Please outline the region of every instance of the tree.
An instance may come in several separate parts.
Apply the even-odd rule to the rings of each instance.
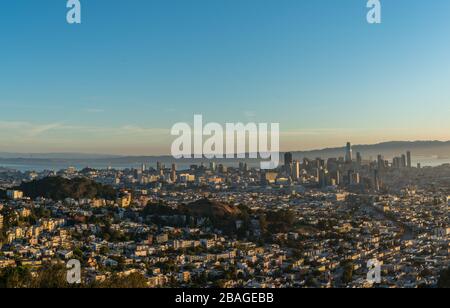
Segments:
[[[354,265],[350,262],[346,262],[343,266],[343,269],[342,282],[346,284],[351,283],[353,280]]]
[[[131,288],[136,289],[136,288],[140,289],[148,287],[147,282],[147,280],[143,274],[139,273],[133,273],[127,276],[123,276],[113,275],[111,278],[100,284],[93,287],[104,288]]]
[[[450,266],[447,270],[443,270],[441,273],[438,283],[438,287],[441,288],[450,288]]]
[[[268,225],[267,219],[265,215],[263,214],[259,216],[259,225],[262,232],[265,233],[267,231]]]
[[[46,178],[23,183],[17,188],[22,191],[23,191],[26,196],[33,198],[40,197],[44,197],[56,200],[63,200],[67,198],[79,199],[82,198],[104,198],[110,200],[114,200],[117,194],[113,187],[97,183],[92,180],[84,178],[67,179],[59,177],[48,177]]]
[[[5,269],[0,272],[0,288],[27,288],[31,286],[32,277],[30,272],[28,268],[24,267],[10,267]]]
[[[105,255],[109,254],[110,251],[108,246],[102,246],[100,249],[100,253],[101,255]]]
[[[37,277],[33,280],[32,287],[35,288],[67,288],[71,286],[67,282],[67,270],[63,264],[58,264],[56,265],[48,265],[43,268],[39,273]]]

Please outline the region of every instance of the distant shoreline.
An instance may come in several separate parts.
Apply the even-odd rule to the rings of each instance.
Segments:
[[[189,169],[189,165],[208,165],[212,160],[202,159],[189,159],[175,160],[171,155],[153,156],[128,156],[74,153],[23,154],[15,153],[0,153],[0,167],[4,167],[24,171],[33,170],[37,171],[48,170],[59,170],[71,167],[81,169],[88,167],[99,169],[105,169],[110,166],[116,169],[139,168],[144,164],[150,167],[155,167],[157,162],[168,165],[174,163],[178,164],[178,170]],[[450,141],[394,141],[368,145],[352,145],[354,155],[360,153],[364,161],[372,161],[377,160],[378,155],[382,155],[385,160],[390,160],[394,157],[404,155],[409,150],[412,154],[412,162],[415,167],[419,163],[424,167],[432,167],[444,164],[450,163]],[[335,147],[308,151],[291,151],[294,160],[300,160],[304,158],[314,159],[318,157],[323,159],[344,157],[345,153],[345,147]],[[213,159],[215,163],[227,166],[236,166],[241,162],[245,162],[251,167],[259,167],[260,159]],[[284,157],[284,152],[280,152],[280,160]]]
[[[88,167],[96,169],[106,169],[109,167],[120,170],[135,168],[141,168],[144,163],[147,168],[156,167],[157,159],[138,162],[120,163],[99,162],[94,160],[90,161],[83,161],[70,160],[53,162],[44,160],[40,163],[27,163],[23,161],[12,162],[10,159],[8,163],[3,162],[0,158],[0,171],[3,169],[11,169],[23,172],[30,171],[40,172],[46,170],[57,171],[71,167],[73,167],[79,170]],[[413,167],[420,163],[422,167],[435,167],[446,164],[450,164],[450,158],[443,159],[432,157],[415,157],[413,160]],[[190,161],[178,161],[172,158],[170,161],[167,160],[160,162],[166,164],[166,167],[170,167],[170,163],[176,163],[179,170],[187,170],[193,164],[201,165],[202,162],[205,166],[208,166],[208,162],[215,161],[216,163],[216,160],[206,161],[208,160]],[[259,160],[242,159],[242,160],[235,159],[227,161],[217,160],[217,161],[229,167],[237,167],[240,161],[246,162],[251,167],[259,167]]]

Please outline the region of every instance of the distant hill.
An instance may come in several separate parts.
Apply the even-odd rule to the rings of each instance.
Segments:
[[[67,198],[79,199],[86,198],[92,199],[93,198],[104,198],[110,200],[116,199],[116,191],[110,186],[106,186],[84,178],[79,178],[71,180],[58,177],[48,177],[43,179],[30,182],[22,183],[17,189],[23,191],[25,196],[32,198],[43,197],[55,200],[63,200]]]
[[[357,151],[361,153],[363,157],[367,158],[371,157],[375,158],[379,154],[384,155],[386,159],[390,159],[396,156],[403,154],[407,151],[411,151],[413,156],[430,157],[437,157],[445,159],[450,158],[450,141],[443,142],[441,141],[415,141],[411,142],[399,141],[393,141],[391,142],[387,142],[370,145],[353,145],[353,151],[355,155]],[[335,148],[328,148],[319,150],[305,151],[299,151],[293,152],[294,158],[299,159],[306,157],[311,158],[322,157],[320,158],[341,157],[345,156],[345,146],[341,147]]]
[[[0,153],[0,167],[3,165],[12,168],[16,165],[19,166],[42,166],[49,169],[66,168],[69,166],[76,166],[82,168],[90,166],[101,168],[105,168],[109,166],[121,168],[128,167],[136,167],[143,163],[149,166],[155,166],[157,161],[161,162],[167,166],[174,162],[174,158],[168,155],[164,156],[121,156],[94,154],[72,154],[68,153],[32,154],[4,154]],[[387,159],[403,154],[408,150],[412,152],[413,157],[420,157],[450,159],[450,141],[415,141],[411,142],[399,141],[393,141],[369,145],[354,145],[353,148],[354,153],[361,152],[364,159],[375,158],[380,154]],[[293,155],[295,159],[301,159],[305,157],[312,159],[319,157],[326,159],[332,157],[343,157],[345,154],[345,144],[341,147],[329,148],[307,151],[294,151]],[[219,164],[234,165],[241,161],[245,161],[251,166],[259,166],[259,160],[241,159],[214,159]],[[211,161],[206,159],[179,159],[176,164],[186,166],[204,163],[206,166]],[[284,153],[281,153],[282,160]]]

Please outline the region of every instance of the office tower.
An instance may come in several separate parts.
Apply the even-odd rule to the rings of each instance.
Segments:
[[[319,179],[318,177],[319,186],[322,188],[327,186],[327,171],[326,169],[322,169],[320,170],[319,171]]]
[[[146,165],[144,164],[142,164],[141,170],[143,174],[146,170]]]
[[[292,164],[293,160],[293,156],[292,153],[285,153],[284,156],[284,162],[285,166],[290,166],[288,165]]]
[[[407,161],[406,156],[404,153],[401,157],[401,168],[406,168],[407,166]]]
[[[402,157],[395,157],[393,158],[393,162],[392,164],[393,168],[398,169],[400,169],[401,168],[403,163],[402,162]]]
[[[348,142],[346,148],[345,162],[347,163],[351,163],[353,158],[352,155],[352,146],[350,142]]]
[[[295,180],[299,180],[300,178],[300,162],[296,160],[295,162],[294,160],[292,171],[293,171],[292,176],[293,179]]]
[[[316,168],[314,169],[315,177],[315,181],[318,182],[319,182],[320,175],[320,171],[322,171],[318,168]]]
[[[284,158],[284,171],[287,177],[292,177],[293,171],[293,157],[292,153],[285,153]]]
[[[176,182],[177,178],[176,168],[176,164],[172,164],[171,173],[170,178],[172,182]]]
[[[379,191],[380,189],[380,183],[379,174],[379,170],[376,170],[375,168],[374,173],[374,180],[373,178],[374,184],[374,189],[375,191]]]
[[[378,155],[377,160],[377,165],[379,170],[383,170],[385,167],[385,161],[383,156],[382,155]]]
[[[407,153],[407,166],[408,168],[412,168],[412,160],[411,153],[409,150]]]
[[[362,164],[362,157],[360,152],[357,152],[357,163],[360,167]]]
[[[347,185],[352,185],[353,171],[351,170],[349,170],[347,174],[347,177],[346,181]]]
[[[214,172],[217,170],[217,167],[215,162],[210,162],[210,170]]]

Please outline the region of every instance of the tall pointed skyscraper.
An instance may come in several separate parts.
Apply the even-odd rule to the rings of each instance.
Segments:
[[[346,151],[345,160],[347,163],[351,163],[353,158],[352,155],[352,146],[350,142],[348,142],[346,147]]]

